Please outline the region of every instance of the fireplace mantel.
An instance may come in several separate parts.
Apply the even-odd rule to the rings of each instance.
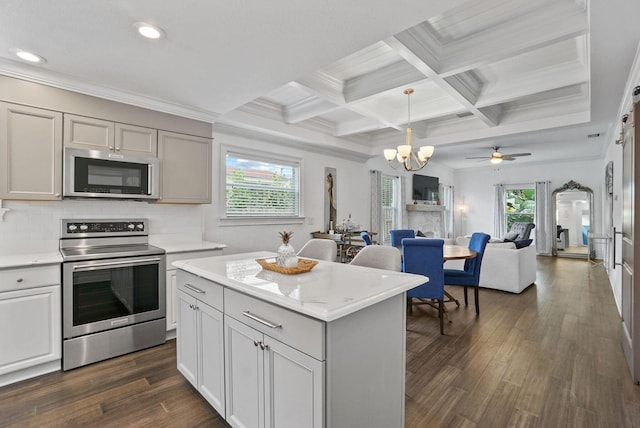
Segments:
[[[421,204],[407,204],[406,206],[406,210],[409,211],[420,211],[424,212],[435,211],[444,211],[445,207],[441,205]]]
[[[444,238],[444,216],[445,206],[441,205],[421,204],[406,204],[406,209],[408,228],[422,231],[427,237]]]

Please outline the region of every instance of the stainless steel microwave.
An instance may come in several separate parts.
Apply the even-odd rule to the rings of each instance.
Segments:
[[[151,157],[140,157],[102,151],[71,148],[65,148],[64,152],[63,173],[63,197],[85,197],[135,199],[159,199],[159,159]]]

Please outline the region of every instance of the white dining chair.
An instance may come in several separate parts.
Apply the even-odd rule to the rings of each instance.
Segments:
[[[298,251],[297,256],[328,261],[336,261],[337,253],[337,245],[335,241],[328,239],[312,238],[304,244],[304,246]]]
[[[350,264],[355,265],[395,271],[401,271],[401,255],[400,250],[392,246],[370,245],[362,248],[353,259]]]

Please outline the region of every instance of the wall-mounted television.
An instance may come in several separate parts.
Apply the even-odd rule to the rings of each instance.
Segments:
[[[424,176],[425,175],[413,174],[413,199],[417,201],[437,201],[439,197],[438,193],[439,191],[439,181],[438,177]]]

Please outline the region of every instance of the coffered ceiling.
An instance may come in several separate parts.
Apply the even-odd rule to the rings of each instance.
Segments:
[[[407,99],[403,89],[413,87],[410,110],[415,145],[436,145],[433,161],[455,168],[477,167],[487,162],[464,158],[492,154],[491,146],[500,146],[503,153],[533,153],[512,163],[545,162],[557,159],[593,159],[603,157],[605,143],[613,139],[619,106],[640,36],[640,28],[632,19],[640,14],[640,2],[617,0],[500,0],[438,1],[328,0],[295,5],[282,0],[266,3],[192,1],[184,11],[170,0],[113,1],[109,2],[4,0],[1,5],[0,73],[37,81],[214,122],[214,130],[266,135],[271,140],[360,157],[380,156],[383,148],[401,145],[407,121]],[[166,39],[149,43],[133,34],[131,24],[144,19],[165,29]],[[43,66],[26,65],[12,58],[9,50],[16,47],[31,49],[48,60]]]

